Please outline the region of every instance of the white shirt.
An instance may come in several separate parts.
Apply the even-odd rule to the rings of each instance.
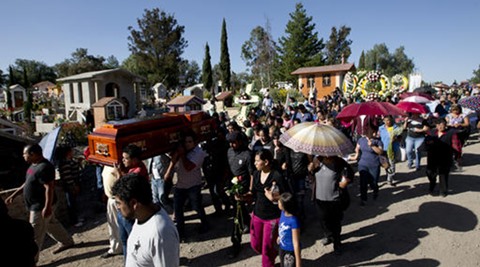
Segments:
[[[183,167],[183,163],[179,160],[176,165],[176,170],[178,179],[177,182],[176,187],[182,189],[186,189],[202,184],[202,174],[201,170],[204,160],[207,155],[199,146],[197,146],[186,154],[186,158],[195,165],[194,169],[188,171]]]
[[[179,238],[177,230],[174,224],[165,211],[162,209],[145,222],[139,225],[136,220],[127,241],[126,267],[175,267],[179,266]]]

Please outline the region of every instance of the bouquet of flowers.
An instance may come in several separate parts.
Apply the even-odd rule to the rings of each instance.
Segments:
[[[242,180],[241,176],[236,176],[231,180],[232,186],[227,192],[232,195],[239,194],[242,192],[243,188],[242,184],[240,183]]]

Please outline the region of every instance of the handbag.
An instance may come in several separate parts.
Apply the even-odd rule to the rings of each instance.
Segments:
[[[387,170],[390,168],[390,163],[387,157],[383,155],[379,155],[379,160],[382,167]]]

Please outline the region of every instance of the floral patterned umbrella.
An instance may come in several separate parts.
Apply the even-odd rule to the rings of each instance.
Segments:
[[[329,156],[342,156],[352,152],[353,150],[353,146],[351,142],[342,132],[331,126],[315,122],[303,122],[294,126],[281,135],[279,141],[285,145],[285,146],[297,151],[312,155]]]
[[[458,103],[461,107],[463,107],[471,109],[476,111],[480,111],[480,96],[476,95],[478,96],[472,96],[460,99]]]

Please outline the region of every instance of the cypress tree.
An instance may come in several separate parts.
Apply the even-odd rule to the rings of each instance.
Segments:
[[[220,65],[221,73],[222,87],[222,91],[224,87],[226,91],[231,88],[231,69],[229,53],[227,40],[228,40],[226,28],[226,23],[224,18],[222,23],[221,40],[221,46]]]
[[[207,41],[205,48],[205,55],[202,68],[202,81],[204,88],[211,91],[212,95],[213,98],[214,96],[213,83],[213,76],[212,72],[211,59],[209,46]]]
[[[365,69],[365,54],[363,50],[362,51],[362,52],[360,56],[358,65],[358,69]]]

